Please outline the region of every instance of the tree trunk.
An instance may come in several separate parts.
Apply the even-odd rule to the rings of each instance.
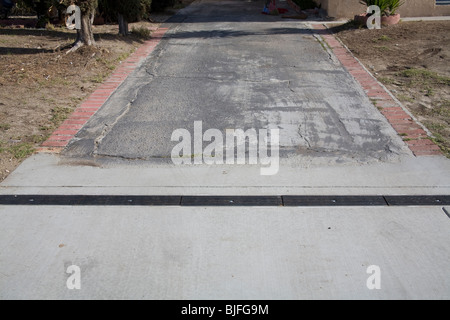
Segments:
[[[129,34],[129,30],[128,23],[125,19],[123,15],[119,13],[118,15],[119,29],[119,34],[124,35],[122,36],[126,36]]]
[[[92,28],[92,23],[95,12],[94,12],[90,14],[82,14],[81,17],[81,29],[77,31],[77,38],[73,46],[67,53],[73,52],[77,50],[81,47],[85,45],[87,46],[91,46],[95,45],[95,41]]]

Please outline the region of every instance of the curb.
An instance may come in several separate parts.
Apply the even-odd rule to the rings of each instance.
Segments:
[[[358,82],[362,87],[369,98],[386,118],[397,133],[402,136],[404,141],[415,156],[421,156],[442,155],[440,148],[434,142],[429,139],[429,133],[402,105],[387,89],[384,85],[379,82],[362,64],[350,51],[347,47],[342,44],[323,24],[313,24],[313,29],[321,31],[320,36],[325,40],[334,54],[341,63]]]
[[[109,78],[104,82],[78,107],[74,111],[52,134],[36,151],[39,153],[60,153],[76,135],[79,131],[88,121],[103,105],[127,78],[143,61],[154,49],[160,42],[168,28],[159,28],[153,32],[150,39],[146,41],[118,67],[115,70]]]

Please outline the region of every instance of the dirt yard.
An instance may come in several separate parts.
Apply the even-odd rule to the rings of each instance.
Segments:
[[[97,46],[93,48],[83,48],[71,54],[65,54],[77,35],[63,27],[58,28],[50,27],[45,30],[23,28],[24,18],[18,19],[22,25],[12,26],[0,28],[0,181],[4,180],[24,159],[31,155],[38,146],[69,116],[72,111],[110,75],[115,68],[140,46],[148,35],[144,29],[156,30],[160,24],[175,12],[168,11],[163,14],[155,14],[151,16],[152,22],[148,21],[130,24],[131,35],[127,37],[118,36],[118,25],[106,25],[94,26],[94,30]]]
[[[446,155],[450,158],[450,21],[405,22],[377,30],[369,30],[365,28],[359,28],[352,23],[332,28],[343,42],[353,53],[404,105],[414,116],[432,132],[435,141]]]

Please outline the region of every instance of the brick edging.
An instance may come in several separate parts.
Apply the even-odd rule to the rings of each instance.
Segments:
[[[337,58],[348,71],[360,84],[370,99],[374,102],[376,106],[385,117],[394,129],[403,139],[415,156],[441,155],[442,153],[439,147],[434,142],[430,140],[428,134],[420,124],[409,114],[405,111],[399,102],[395,100],[388,90],[366,69],[362,65],[352,54],[323,24],[314,24],[313,27],[317,30],[322,30],[321,36],[327,43]]]
[[[47,153],[60,153],[94,114],[98,111],[109,98],[125,80],[155,48],[161,40],[168,28],[159,28],[151,34],[151,39],[146,41],[117,68],[108,79],[104,82],[79,106],[74,111],[52,134],[36,151]]]

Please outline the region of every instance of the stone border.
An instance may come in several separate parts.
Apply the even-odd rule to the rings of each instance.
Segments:
[[[321,36],[327,43],[336,57],[348,71],[360,84],[368,96],[375,105],[386,118],[391,125],[403,139],[415,156],[443,155],[440,149],[433,141],[429,139],[429,135],[425,128],[421,126],[418,122],[384,86],[355,58],[348,48],[341,43],[324,24],[312,24],[313,28],[320,31]]]
[[[159,28],[151,34],[151,39],[147,40],[116,69],[109,78],[96,89],[60,126],[37,150],[37,152],[54,153],[60,153],[76,135],[78,132],[88,121],[103,105],[127,78],[143,61],[154,49],[160,42],[168,28]]]

